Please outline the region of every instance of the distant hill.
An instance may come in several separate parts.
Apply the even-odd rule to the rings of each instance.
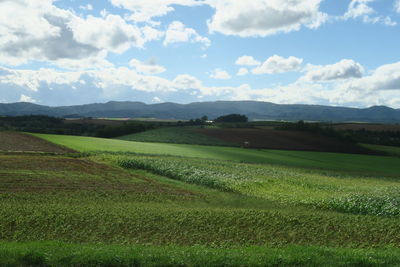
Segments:
[[[26,103],[0,104],[0,116],[35,115],[46,115],[60,117],[76,116],[89,117],[102,117],[123,118],[132,117],[143,118],[178,119],[185,120],[194,118],[198,118],[205,115],[212,119],[224,115],[234,113],[239,113],[248,116],[250,120],[279,120],[294,121],[298,120],[319,121],[344,122],[396,123],[400,123],[400,109],[394,109],[384,106],[375,106],[363,109],[314,105],[283,105],[266,102],[248,101],[232,101],[200,102],[188,104],[165,103],[157,104],[147,104],[140,102],[117,102],[113,101],[107,103],[82,105],[76,106],[52,107]]]

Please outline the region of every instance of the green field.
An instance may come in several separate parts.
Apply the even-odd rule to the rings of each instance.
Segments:
[[[111,156],[105,154],[105,158],[111,158],[122,167],[129,169],[143,169],[173,179],[217,189],[227,192],[233,192],[254,197],[262,198],[281,203],[303,204],[315,208],[322,208],[344,212],[374,215],[391,216],[400,216],[400,185],[398,179],[379,177],[363,177],[333,172],[310,171],[303,169],[282,166],[249,164],[210,160],[154,156]]]
[[[186,157],[193,157],[222,160],[227,160],[251,163],[274,164],[293,166],[304,168],[314,168],[343,171],[369,175],[369,174],[380,175],[390,175],[398,177],[400,170],[400,159],[396,157],[386,157],[365,155],[299,151],[265,150],[256,150],[230,147],[177,144],[136,142],[120,140],[73,136],[34,134],[37,136],[54,143],[69,147],[80,152],[129,152],[141,154],[168,155]]]
[[[123,136],[115,139],[126,140],[126,141],[147,142],[167,143],[186,144],[207,145],[220,146],[236,146],[238,145],[210,137],[191,131],[192,127],[164,127],[139,133]]]
[[[363,144],[363,146],[369,149],[381,152],[387,153],[388,155],[399,156],[400,156],[400,147],[388,146],[377,145],[367,144]]]
[[[303,266],[396,266],[400,258],[400,158],[312,152],[255,150],[227,147],[134,142],[118,140],[52,135],[35,135],[84,153],[80,154],[48,155],[41,153],[0,153],[0,266],[275,266],[280,265]]]

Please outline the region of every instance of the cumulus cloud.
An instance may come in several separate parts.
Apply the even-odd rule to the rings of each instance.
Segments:
[[[162,73],[166,71],[165,67],[161,66],[156,63],[155,59],[150,59],[150,60],[146,62],[142,62],[136,59],[132,59],[129,63],[130,66],[136,69],[137,72],[145,74],[158,74]]]
[[[163,44],[166,46],[175,43],[183,42],[200,43],[202,44],[204,48],[206,48],[210,46],[211,42],[209,39],[198,34],[195,30],[191,28],[187,28],[182,22],[178,21],[174,21],[169,25],[167,30],[165,34],[165,39]]]
[[[235,63],[236,65],[249,66],[255,66],[260,64],[260,62],[252,57],[253,56],[246,56],[246,55],[238,58]]]
[[[0,68],[0,85],[12,85],[21,87],[29,91],[37,92],[43,84],[51,85],[50,84],[64,85],[68,85],[79,81],[80,72],[57,72],[52,69],[44,69],[44,68],[37,70],[13,70],[4,68]]]
[[[226,71],[218,68],[216,69],[211,73],[210,78],[222,80],[226,80],[231,79],[231,77],[229,73]]]
[[[343,88],[360,91],[365,91],[365,90],[369,91],[390,90],[400,90],[400,62],[395,63],[383,65],[374,70],[372,74],[359,79],[350,81],[342,85],[342,89]]]
[[[327,15],[319,10],[321,0],[254,0],[250,1],[234,0],[208,0],[207,3],[215,9],[215,14],[208,23],[209,28],[211,32],[216,32],[228,35],[232,35],[244,37],[259,36],[266,36],[284,32],[298,31],[303,26],[310,28],[317,28],[327,20]]]
[[[247,68],[240,68],[237,73],[238,76],[243,76],[248,74],[249,72]]]
[[[291,56],[287,58],[282,57],[277,55],[274,55],[269,58],[262,64],[258,67],[252,70],[253,75],[254,74],[272,74],[288,72],[295,71],[299,69],[303,61],[303,59]]]
[[[117,15],[108,15],[104,18],[89,16],[85,19],[79,18],[75,18],[68,23],[69,28],[72,30],[74,38],[77,42],[117,53],[123,53],[133,45],[143,46],[144,40],[142,39],[141,32],[137,27],[126,23],[124,19]]]
[[[107,15],[103,17],[89,16],[85,18],[79,16],[72,11],[56,7],[51,0],[1,0],[0,5],[0,63],[11,65],[20,65],[32,61],[48,62],[61,66],[65,63],[69,66],[87,66],[89,62],[100,63],[100,66],[109,65],[106,61],[108,52],[121,53],[133,46],[141,47],[144,43],[152,38],[150,34],[142,33],[142,29],[128,23],[118,15]]]
[[[204,4],[200,1],[192,0],[139,0],[131,1],[133,0],[111,0],[112,4],[117,7],[124,8],[131,11],[133,13],[130,17],[130,19],[139,22],[149,22],[152,18],[157,17],[163,16],[170,12],[174,11],[173,5],[190,6],[194,6]]]
[[[357,78],[361,78],[363,74],[363,67],[358,63],[353,60],[344,59],[334,64],[321,66],[314,66],[312,65],[307,67],[308,71],[300,80],[313,82],[324,81],[330,81],[344,79]]]
[[[3,102],[16,102],[21,100],[21,95],[25,95],[24,100],[33,99],[39,104],[56,105],[67,105],[109,101],[112,100],[137,100],[149,102],[156,96],[166,100],[172,100],[179,96],[187,97],[193,101],[193,94],[201,94],[202,86],[202,82],[195,77],[187,74],[182,74],[171,80],[152,75],[142,75],[135,70],[124,67],[117,68],[113,67],[94,70],[70,71],[57,71],[53,69],[27,70],[14,70],[0,67],[0,93]]]
[[[352,0],[349,4],[347,12],[343,15],[342,19],[348,20],[349,19],[361,19],[365,23],[373,23],[371,24],[380,23],[389,26],[393,26],[397,25],[397,22],[393,21],[389,16],[380,16],[375,14],[377,13],[369,4],[375,1],[376,0]]]
[[[178,75],[173,81],[174,87],[178,89],[201,89],[202,87],[202,82],[195,77],[187,74],[180,74],[182,75]]]
[[[172,80],[150,75],[142,75],[133,69],[122,67],[118,68],[112,67],[104,69],[77,71],[57,71],[53,69],[27,70],[16,70],[0,67],[0,95],[3,102],[30,101],[35,101],[40,104],[53,105],[67,105],[109,101],[113,100],[128,101],[126,100],[151,102],[157,99],[164,101],[176,101],[178,95],[181,102],[224,100],[259,100],[280,103],[299,103],[356,106],[363,107],[370,105],[387,105],[400,108],[399,92],[400,88],[400,62],[379,67],[369,75],[359,79],[343,80],[335,80],[330,83],[306,82],[299,80],[289,85],[280,85],[269,88],[253,88],[247,84],[236,86],[206,86],[196,77],[186,74],[179,75]]]

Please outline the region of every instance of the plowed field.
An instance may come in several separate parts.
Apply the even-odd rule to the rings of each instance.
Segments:
[[[0,132],[0,151],[15,152],[41,152],[64,153],[69,153],[74,152],[73,150],[60,146],[54,144],[39,138],[35,137],[31,135],[17,132]]]

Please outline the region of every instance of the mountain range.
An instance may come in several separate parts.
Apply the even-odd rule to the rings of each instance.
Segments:
[[[147,104],[140,102],[122,102],[110,101],[112,102],[72,106],[52,107],[23,102],[6,104],[0,104],[0,116],[39,115],[45,115],[59,117],[85,117],[118,118],[151,118],[185,120],[197,118],[207,115],[210,120],[223,115],[235,113],[247,115],[250,120],[276,120],[295,121],[300,120],[315,121],[348,122],[389,123],[400,123],[400,109],[395,109],[384,106],[375,106],[361,109],[355,108],[314,105],[292,104],[276,104],[267,102],[249,101],[231,101],[199,102],[187,104],[168,103],[152,104]]]

